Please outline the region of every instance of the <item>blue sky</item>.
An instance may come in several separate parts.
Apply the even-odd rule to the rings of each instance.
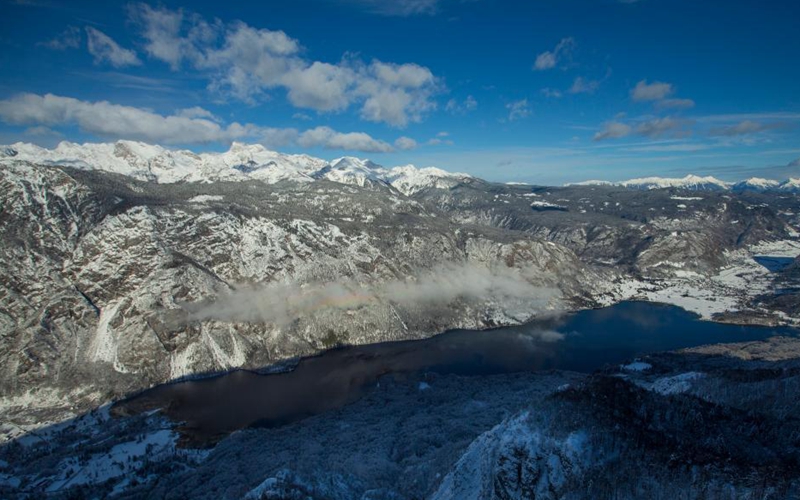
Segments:
[[[256,143],[284,152],[305,152],[326,158],[355,154],[388,166],[411,163],[471,173],[491,180],[557,183],[599,178],[613,180],[649,175],[678,176],[696,172],[732,181],[753,175],[777,178],[800,175],[800,5],[797,1],[589,0],[394,0],[295,0],[291,2],[96,2],[45,0],[0,0],[0,143],[26,141],[52,147],[61,140],[82,141],[133,139],[196,150],[225,150],[233,140]]]

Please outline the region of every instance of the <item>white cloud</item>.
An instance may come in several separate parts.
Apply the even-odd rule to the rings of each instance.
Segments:
[[[546,52],[539,54],[536,59],[533,67],[537,70],[544,70],[553,68],[556,64],[556,57],[554,53],[546,50]]]
[[[372,13],[387,16],[398,16],[405,17],[413,15],[427,14],[429,15],[437,12],[440,0],[345,0],[350,3],[359,5]]]
[[[450,135],[450,133],[446,131],[441,131],[436,134],[436,136],[430,139],[426,143],[427,145],[432,146],[447,145],[449,146],[454,144],[454,142],[448,138]]]
[[[389,152],[393,150],[392,146],[384,142],[373,138],[367,134],[359,132],[343,133],[338,132],[326,126],[321,126],[303,132],[297,139],[297,144],[303,147],[322,147],[328,149],[356,150],[366,152]]]
[[[179,110],[175,115],[188,118],[206,118],[215,121],[217,120],[214,114],[207,110],[203,108],[198,106],[193,106],[195,107],[186,108]]]
[[[412,150],[418,147],[418,143],[413,139],[408,137],[402,136],[397,139],[394,143],[395,147],[400,150]]]
[[[138,108],[114,104],[105,101],[91,102],[49,94],[41,95],[26,93],[0,102],[0,117],[4,122],[16,125],[63,126],[77,125],[83,131],[107,138],[125,138],[170,144],[179,143],[203,143],[233,140],[248,135],[248,127],[235,123],[224,128],[215,122],[204,118],[194,118],[178,115],[162,115]]]
[[[713,146],[706,144],[679,143],[677,144],[660,144],[630,147],[620,148],[624,151],[637,152],[695,152],[709,149]]]
[[[451,140],[443,139],[439,137],[429,139],[426,143],[427,145],[432,146],[437,146],[444,145],[451,146],[455,143]]]
[[[390,85],[407,88],[420,88],[434,81],[434,77],[429,69],[412,63],[402,65],[386,63],[376,61],[372,64],[371,68],[376,78]]]
[[[574,81],[568,92],[572,94],[588,93],[590,94],[595,92],[600,85],[600,81],[594,80],[588,80],[583,78],[579,76]]]
[[[568,37],[561,40],[552,51],[546,51],[538,55],[534,64],[533,69],[541,71],[551,69],[557,66],[560,60],[565,58],[569,58],[576,45],[574,38]]]
[[[340,133],[328,127],[318,127],[301,133],[292,128],[269,128],[235,122],[224,125],[218,117],[200,107],[182,109],[171,115],[164,115],[140,108],[109,103],[105,101],[91,102],[50,94],[41,95],[26,93],[4,100],[0,100],[0,120],[11,125],[33,126],[33,130],[42,130],[46,127],[63,127],[78,126],[82,131],[107,139],[130,139],[163,144],[177,144],[228,143],[234,140],[248,139],[260,142],[269,147],[279,147],[293,145],[372,152],[387,152],[392,150],[391,146],[362,132]]]
[[[445,106],[445,110],[451,113],[456,114],[465,114],[474,110],[477,109],[478,103],[476,99],[472,95],[468,95],[466,99],[462,102],[459,102],[455,99],[450,99]]]
[[[774,122],[766,123],[749,120],[744,120],[734,125],[712,128],[709,133],[714,136],[726,136],[730,137],[751,134],[784,127],[787,125],[781,122]]]
[[[184,59],[200,59],[200,50],[195,47],[196,44],[210,42],[216,37],[215,29],[210,26],[201,18],[193,15],[191,21],[192,27],[185,37],[180,36],[184,22],[184,14],[182,9],[173,11],[162,8],[153,8],[146,4],[141,3],[128,5],[128,15],[142,30],[142,35],[145,40],[144,48],[149,56],[168,63],[174,71],[179,68]]]
[[[81,38],[81,31],[78,27],[72,26],[68,26],[67,29],[55,38],[44,42],[40,42],[38,45],[46,47],[54,50],[58,50],[62,51],[68,49],[75,49],[80,46]]]
[[[268,128],[260,128],[256,140],[267,148],[276,149],[295,144],[300,134],[298,130],[293,128]]]
[[[644,101],[656,101],[664,99],[673,93],[674,89],[672,84],[661,82],[655,82],[648,84],[646,80],[643,80],[638,82],[636,86],[630,91],[631,98],[635,101],[639,102]]]
[[[141,62],[134,51],[120,47],[114,40],[102,32],[92,27],[86,27],[88,52],[93,56],[95,64],[100,64],[106,62],[117,68],[126,66],[141,65]]]
[[[674,119],[669,117],[664,117],[651,120],[640,123],[635,129],[637,134],[649,137],[659,137],[668,134],[676,134],[680,135],[679,129],[684,125],[683,121]]]
[[[351,98],[348,92],[356,77],[349,69],[321,62],[314,62],[310,66],[292,69],[282,76],[280,82],[287,87],[289,100],[295,107],[308,108],[323,112],[328,111],[339,111],[349,106]]]
[[[615,121],[610,121],[603,124],[602,129],[594,135],[593,140],[597,141],[612,138],[620,138],[625,137],[631,134],[632,129],[629,125]]]
[[[531,114],[527,99],[521,99],[521,100],[509,103],[505,106],[509,111],[508,120],[511,121],[524,118]]]
[[[687,99],[676,98],[672,99],[664,99],[656,102],[655,106],[659,109],[689,109],[695,107],[695,102],[691,99]]]
[[[25,129],[23,133],[25,135],[38,137],[49,136],[60,137],[61,135],[60,133],[47,127],[41,126],[36,126]]]
[[[287,99],[296,107],[323,112],[343,111],[354,105],[359,105],[362,119],[403,127],[409,123],[421,121],[425,113],[435,108],[432,96],[440,89],[439,81],[428,68],[413,63],[395,64],[374,60],[367,64],[349,56],[336,63],[306,60],[298,41],[281,31],[254,28],[240,21],[225,24],[220,21],[208,22],[198,15],[135,3],[129,10],[131,18],[139,25],[145,41],[144,47],[149,56],[167,63],[174,71],[187,64],[210,79],[209,89],[249,103],[256,103],[265,93],[278,89],[286,90]]]
[[[594,135],[593,140],[597,141],[606,139],[621,138],[634,134],[652,138],[667,135],[681,136],[689,133],[683,128],[690,122],[669,117],[642,120],[633,126],[629,124],[617,121],[609,121],[604,123],[599,131]]]
[[[557,89],[548,88],[544,88],[540,91],[545,97],[552,98],[560,98],[562,97],[562,93],[561,91]]]

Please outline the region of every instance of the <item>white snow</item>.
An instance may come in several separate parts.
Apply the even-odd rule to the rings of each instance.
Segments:
[[[617,182],[601,180],[589,180],[580,182],[565,184],[565,186],[614,186],[643,189],[683,188],[693,190],[725,190],[742,191],[746,190],[800,192],[800,178],[791,178],[782,182],[774,180],[754,177],[735,183],[726,182],[711,176],[704,177],[690,174],[682,178],[644,177]],[[702,198],[672,196],[672,199],[683,200],[698,200]]]
[[[204,203],[216,201],[221,201],[225,198],[220,195],[199,195],[187,200],[191,203]]]
[[[698,189],[728,189],[730,184],[722,181],[710,176],[702,177],[694,175],[688,175],[682,178],[672,178],[650,177],[633,179],[621,182],[620,185],[626,187],[630,187],[642,189],[659,189],[672,187]]]
[[[793,257],[800,255],[800,242],[789,240],[760,242],[746,249],[724,253],[728,264],[714,274],[706,276],[691,270],[682,269],[680,264],[665,262],[655,263],[651,268],[666,266],[673,268],[670,272],[671,278],[650,278],[642,280],[631,278],[623,279],[611,285],[609,295],[598,297],[599,302],[605,305],[610,305],[620,300],[644,300],[675,305],[698,314],[704,319],[712,319],[714,314],[740,310],[748,300],[767,291],[772,284],[774,276],[768,269],[754,260],[754,256]],[[787,317],[781,319],[793,324],[800,324],[800,318]]]
[[[646,371],[652,368],[651,364],[637,360],[633,362],[626,365],[622,365],[621,368],[626,371],[637,372]]]
[[[637,382],[637,384],[648,390],[664,395],[671,395],[683,393],[691,389],[691,381],[704,377],[704,373],[692,371],[673,376],[660,378],[651,383],[645,382]]]
[[[779,181],[755,177],[753,177],[734,184],[733,189],[736,190],[757,190],[757,191],[774,189],[780,185]]]
[[[271,184],[283,181],[312,182],[316,179],[325,179],[340,183],[363,186],[370,182],[390,184],[407,196],[427,188],[448,189],[472,177],[467,174],[448,172],[434,167],[418,168],[412,165],[401,166],[388,169],[369,160],[343,156],[330,162],[306,155],[290,155],[268,150],[261,145],[234,142],[227,152],[208,152],[197,154],[187,150],[173,150],[140,142],[120,140],[114,143],[91,143],[79,144],[63,141],[55,149],[46,149],[29,143],[16,143],[10,146],[0,146],[0,162],[26,161],[38,164],[68,166],[83,169],[109,171],[142,180],[162,183],[258,180]],[[195,199],[189,200],[197,204],[215,199]]]
[[[93,455],[83,464],[74,457],[69,458],[60,464],[61,476],[50,484],[47,488],[47,492],[57,492],[69,487],[85,484],[99,484],[115,478],[123,477],[131,472],[141,468],[145,462],[164,454],[170,454],[174,452],[177,435],[170,429],[163,429],[143,435],[140,440],[122,443],[115,445],[106,453],[98,453]]]
[[[545,201],[538,200],[534,200],[530,205],[532,207],[546,208],[561,209],[566,209],[566,207],[561,205],[556,204]]]

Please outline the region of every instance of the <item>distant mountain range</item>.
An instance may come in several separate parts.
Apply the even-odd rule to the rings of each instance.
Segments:
[[[0,147],[0,162],[4,159],[22,160],[37,164],[66,166],[84,169],[105,171],[129,176],[141,180],[161,183],[259,180],[271,184],[287,180],[305,182],[324,179],[344,184],[363,186],[391,186],[407,196],[427,188],[453,186],[462,181],[475,178],[465,173],[453,173],[433,167],[420,168],[410,165],[387,168],[370,160],[351,157],[342,157],[329,161],[303,154],[284,154],[268,150],[261,145],[234,142],[228,151],[220,153],[197,153],[187,150],[173,150],[140,142],[122,140],[112,143],[91,143],[79,144],[63,141],[53,150],[26,143],[18,143]],[[681,178],[649,177],[618,181],[591,180],[568,184],[566,186],[611,186],[645,190],[675,188],[697,191],[711,191],[800,192],[800,177],[781,181],[754,177],[734,183],[723,181],[711,176],[688,175]]]
[[[626,181],[614,182],[598,180],[592,180],[569,184],[573,186],[613,186],[647,190],[657,189],[676,188],[698,191],[719,191],[730,190],[736,192],[751,191],[764,192],[769,191],[800,192],[800,178],[793,178],[783,181],[779,181],[754,177],[734,183],[726,182],[711,176],[704,176],[688,175],[682,178],[673,178],[651,177],[631,179]]]
[[[21,160],[42,165],[57,165],[89,170],[99,170],[129,176],[138,180],[162,183],[191,182],[239,181],[258,180],[272,185],[281,181],[312,182],[318,179],[324,179],[344,184],[363,186],[387,185],[407,195],[429,187],[453,185],[471,176],[458,173],[451,173],[433,167],[419,168],[412,165],[386,168],[371,161],[352,157],[344,157],[329,161],[307,155],[289,155],[268,150],[257,144],[250,145],[234,142],[228,151],[220,153],[196,153],[186,150],[172,150],[156,145],[121,140],[114,143],[93,143],[79,144],[63,141],[53,150],[26,143],[17,143],[7,146],[0,146],[0,160]]]

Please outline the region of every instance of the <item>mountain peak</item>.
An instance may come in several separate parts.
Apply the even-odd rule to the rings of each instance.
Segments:
[[[336,159],[331,162],[304,154],[285,154],[269,150],[262,145],[233,142],[227,152],[196,153],[186,150],[174,150],[137,141],[120,140],[112,143],[90,143],[78,144],[62,140],[53,150],[26,143],[17,143],[10,146],[0,146],[0,161],[21,160],[46,165],[58,165],[91,170],[101,170],[159,183],[258,180],[272,184],[280,181],[311,182],[315,179],[324,179],[345,184],[378,186],[390,184],[406,194],[430,187],[446,189],[469,177],[465,174],[452,173],[433,167],[419,169],[412,165],[388,169],[367,159],[347,156]]]

